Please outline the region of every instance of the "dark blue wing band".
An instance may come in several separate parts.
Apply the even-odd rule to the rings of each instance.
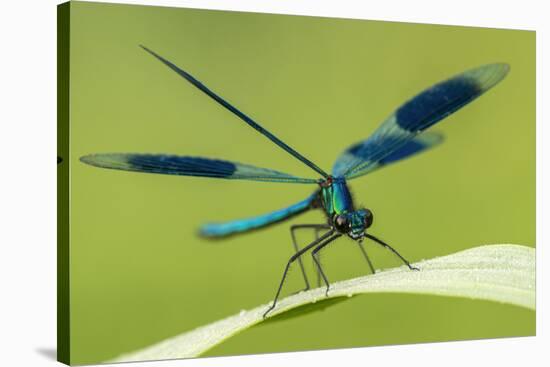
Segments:
[[[191,75],[146,47],[141,45],[143,49],[152,55],[185,79],[204,93],[228,110],[237,116],[253,128],[293,156],[323,176],[328,177],[327,173],[311,161],[296,151],[270,132],[257,123],[248,116],[223,99]]]
[[[313,179],[296,177],[285,173],[273,170],[240,163],[208,158],[183,156],[156,154],[143,154],[114,153],[110,154],[94,154],[81,157],[81,161],[90,165],[103,168],[149,173],[173,175],[194,176],[233,179],[240,179],[258,181],[294,183],[317,183],[317,180]]]
[[[499,82],[507,75],[509,68],[508,64],[498,63],[485,65],[466,71],[427,89],[411,99],[399,108],[382,123],[368,139],[347,149],[336,161],[333,168],[333,175],[342,176],[348,179],[358,177],[391,160],[391,155],[401,149],[417,135],[481,95]],[[406,150],[398,154],[403,155]]]
[[[436,85],[422,93],[416,96],[399,108],[396,112],[396,121],[399,126],[405,130],[413,132],[425,130],[452,113],[472,100],[483,92],[482,86],[473,78],[462,77],[451,79]]]

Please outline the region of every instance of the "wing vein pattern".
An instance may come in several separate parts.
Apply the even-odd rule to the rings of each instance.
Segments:
[[[481,95],[502,80],[509,71],[509,65],[502,63],[495,63],[481,66],[464,72],[437,84],[415,96],[400,107],[380,125],[369,138],[346,149],[336,161],[333,167],[333,174],[351,179],[361,176],[385,164],[384,160],[388,158],[392,153],[401,159],[405,157],[412,147],[419,144],[421,146],[415,153],[438,143],[436,138],[425,138],[415,141],[416,136]]]
[[[144,46],[140,46],[146,51],[156,58],[190,83],[225,108],[237,116],[257,131],[300,161],[320,174],[324,177],[328,177],[327,173],[310,160],[305,157],[248,116],[222,98],[194,77],[171,62]]]
[[[120,170],[149,173],[175,175],[208,177],[230,179],[240,179],[256,181],[311,184],[318,181],[314,179],[302,178],[270,169],[230,161],[197,157],[157,154],[108,153],[107,153],[105,154],[94,154],[81,157],[82,162],[98,167]]]

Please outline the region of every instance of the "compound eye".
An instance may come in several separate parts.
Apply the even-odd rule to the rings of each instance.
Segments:
[[[335,217],[334,224],[335,228],[340,232],[348,232],[349,228],[350,228],[349,221],[347,217],[342,215],[338,215]]]
[[[373,221],[373,214],[370,210],[366,209],[365,210],[365,228],[369,228],[372,225]]]

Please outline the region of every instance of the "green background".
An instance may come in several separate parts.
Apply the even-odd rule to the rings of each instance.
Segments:
[[[263,213],[299,201],[312,192],[313,186],[152,175],[97,169],[77,161],[84,154],[106,152],[132,152],[171,153],[223,158],[263,166],[307,177],[317,176],[201,93],[137,46],[142,43],[190,72],[327,171],[345,146],[367,137],[398,105],[428,86],[461,71],[485,63],[502,61],[511,64],[511,73],[498,87],[432,129],[445,133],[446,142],[435,150],[350,182],[357,203],[372,209],[376,218],[371,232],[388,241],[412,262],[485,244],[502,243],[535,244],[535,32],[168,8],[73,2],[71,9],[71,150],[71,249],[71,362],[90,363],[106,360],[271,300],[292,250],[288,227],[292,223],[323,222],[322,212],[311,212],[264,231],[212,242],[196,237],[196,230],[203,222],[233,219]],[[274,352],[529,335],[535,334],[535,313],[518,307],[473,300],[419,295],[377,294],[354,297],[317,312],[252,328],[208,352],[208,356]],[[367,274],[368,268],[356,246],[348,239],[341,239],[324,252],[324,267],[331,281]],[[366,244],[377,269],[400,265],[396,258],[372,244]],[[297,267],[291,274],[284,293],[293,292],[303,287]],[[305,244],[313,235],[302,232],[300,241]]]

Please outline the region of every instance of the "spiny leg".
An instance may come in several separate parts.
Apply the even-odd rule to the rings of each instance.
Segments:
[[[317,286],[320,287],[322,278],[321,273],[318,267],[314,263],[317,276]],[[319,237],[319,230],[316,229],[315,232],[315,239],[318,239]],[[320,253],[319,255],[318,253],[318,260],[320,264],[321,262]]]
[[[263,315],[264,319],[271,310],[275,308],[276,303],[280,294],[287,274],[290,266],[293,262],[310,249],[316,246],[320,243],[334,234],[334,230],[331,229],[318,239],[301,249],[292,256],[289,260],[286,266],[280,283],[274,299],[273,303]]]
[[[292,225],[290,228],[291,235],[294,249],[297,254],[300,250],[295,236],[295,231],[299,229],[314,229],[316,236],[315,240],[319,240],[319,231],[324,229],[326,230],[332,228],[328,225],[324,224],[298,224],[296,225]],[[310,285],[308,280],[303,262],[300,256],[298,259],[299,264],[306,286],[304,290],[310,289]]]
[[[365,236],[371,239],[380,245],[390,250],[396,255],[408,266],[410,270],[421,270],[417,268],[412,266],[411,266],[409,262],[396,250],[389,245],[371,234],[365,233]]]
[[[329,244],[333,241],[341,236],[341,234],[337,234],[335,235],[324,242],[318,245],[317,246],[312,252],[312,257],[326,285],[326,290],[325,295],[328,296],[328,293],[330,285],[328,279],[325,274],[323,270],[320,262],[318,258],[318,254],[320,250]]]
[[[362,240],[358,241],[357,242],[357,243],[363,255],[367,262],[372,273],[375,274],[375,269],[364,247]]]

